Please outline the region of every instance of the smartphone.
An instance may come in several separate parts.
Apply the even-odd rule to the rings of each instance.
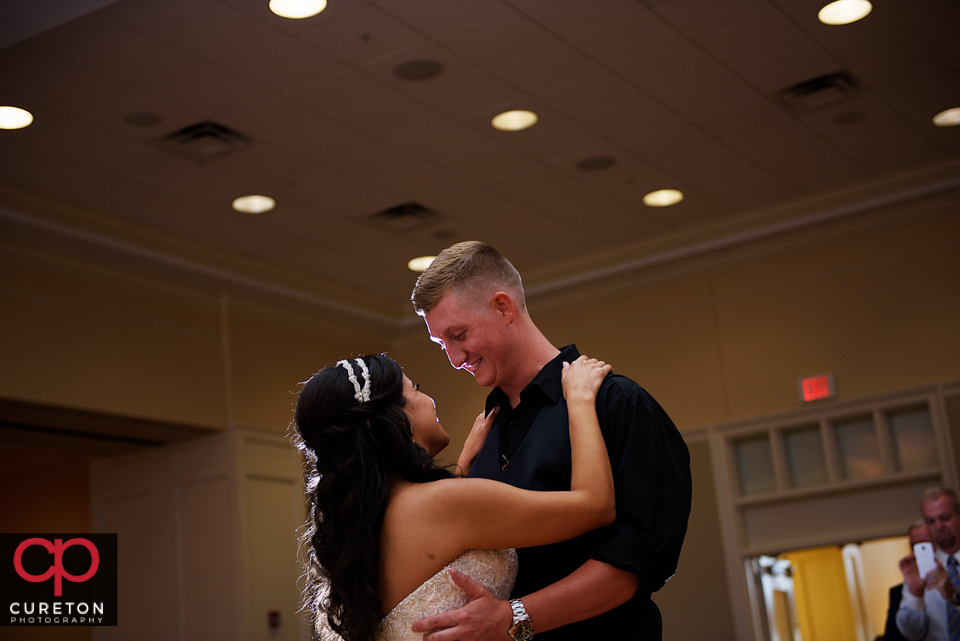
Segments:
[[[914,552],[916,559],[920,576],[923,579],[926,575],[937,568],[934,553],[933,543],[927,542],[922,542],[914,545]]]

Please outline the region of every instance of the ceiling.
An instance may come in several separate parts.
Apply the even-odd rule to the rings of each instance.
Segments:
[[[270,14],[266,0],[88,0],[89,13],[74,18],[47,9],[62,3],[19,0],[0,7],[4,47],[0,51],[0,103],[30,109],[36,121],[26,129],[0,132],[0,228],[6,248],[35,247],[112,262],[145,272],[166,270],[209,285],[259,288],[284,297],[379,318],[403,318],[415,275],[405,268],[408,260],[471,237],[493,243],[542,288],[553,278],[606,273],[661,248],[686,246],[815,214],[828,203],[853,203],[907,186],[929,192],[960,186],[960,127],[935,128],[932,115],[960,104],[960,3],[953,0],[876,0],[868,18],[847,26],[818,23],[819,0],[330,0],[325,12],[301,21]],[[241,133],[251,144],[201,164],[157,144],[176,130],[207,120]],[[369,220],[378,211],[414,201],[437,215],[411,228],[386,228]],[[490,118],[510,108],[539,113],[539,124],[522,132],[496,132]],[[275,197],[277,209],[259,216],[236,213],[229,203],[247,193]],[[439,61],[444,71],[434,78],[408,81],[394,74],[397,65],[416,60]],[[783,90],[832,73],[849,84],[785,100]],[[681,189],[686,199],[671,208],[643,206],[642,195],[659,188]],[[578,161],[602,155],[616,160],[604,169],[577,169]]]

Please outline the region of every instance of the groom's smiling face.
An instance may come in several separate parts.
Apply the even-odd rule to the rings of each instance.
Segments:
[[[501,384],[503,375],[504,319],[494,306],[470,301],[451,292],[442,298],[440,302],[424,315],[432,339],[444,349],[452,367],[470,372],[476,379],[478,384],[484,387],[495,387]]]

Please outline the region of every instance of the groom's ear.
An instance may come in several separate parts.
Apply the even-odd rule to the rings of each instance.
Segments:
[[[501,291],[497,291],[491,298],[490,304],[493,311],[498,315],[503,318],[506,324],[512,324],[516,315],[516,306],[512,297],[508,293]]]

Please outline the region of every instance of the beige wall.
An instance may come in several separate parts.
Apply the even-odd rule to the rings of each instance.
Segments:
[[[907,220],[853,236],[779,245],[699,258],[656,277],[632,274],[616,284],[530,299],[531,312],[548,337],[559,345],[575,341],[583,352],[611,361],[619,372],[634,378],[659,400],[683,432],[728,421],[798,408],[797,377],[829,371],[835,373],[840,397],[847,398],[960,377],[960,216],[956,212]],[[298,383],[327,363],[362,352],[390,351],[437,401],[439,417],[454,438],[445,462],[452,462],[486,395],[466,373],[454,372],[421,326],[389,332],[304,309],[292,309],[231,295],[224,309],[220,295],[188,286],[143,280],[0,248],[0,397],[218,428],[234,425],[284,434],[290,421]],[[691,638],[699,622],[686,617],[681,592],[706,589],[703,577],[724,577],[724,561],[715,543],[719,528],[708,457],[703,445],[694,445],[695,509],[680,572],[658,597],[668,626]],[[712,638],[734,638],[722,579],[709,589],[715,613],[708,618]]]

